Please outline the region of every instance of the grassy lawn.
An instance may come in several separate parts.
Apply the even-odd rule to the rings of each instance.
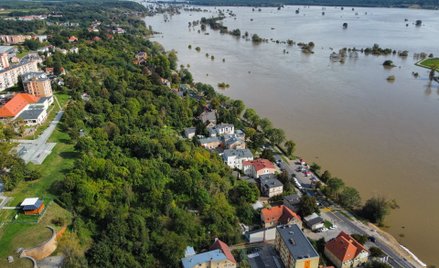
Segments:
[[[324,227],[328,228],[328,229],[332,227],[334,225],[329,221],[325,220],[324,223]]]
[[[439,58],[432,58],[430,59],[426,59],[419,62],[416,64],[419,66],[430,69],[434,67],[437,67],[439,70]]]
[[[20,247],[31,247],[36,246],[46,240],[50,237],[50,232],[45,226],[49,224],[53,226],[52,219],[60,217],[67,223],[71,223],[71,214],[52,201],[54,197],[49,191],[50,187],[54,182],[63,178],[65,171],[72,167],[76,156],[74,149],[72,144],[68,144],[69,138],[67,134],[63,133],[56,129],[49,141],[57,143],[52,153],[46,159],[42,165],[29,164],[33,169],[38,170],[41,174],[41,178],[37,180],[28,182],[22,182],[12,191],[4,194],[13,198],[7,206],[17,206],[25,197],[39,197],[44,199],[44,203],[46,207],[45,213],[41,217],[38,224],[34,223],[39,219],[35,216],[31,216],[19,215],[17,220],[13,220],[18,211],[10,210],[3,210],[0,214],[0,220],[6,220],[0,223],[0,267],[7,267],[7,256],[12,255],[17,260],[15,250]]]

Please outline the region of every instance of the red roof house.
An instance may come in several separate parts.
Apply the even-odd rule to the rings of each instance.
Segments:
[[[78,40],[78,38],[74,36],[70,36],[68,39],[69,42],[77,42]]]
[[[221,239],[216,238],[214,243],[210,248],[209,250],[213,250],[218,249],[222,251],[228,260],[235,264],[237,263],[230,250],[227,244],[220,240]]]
[[[36,103],[39,99],[39,98],[29,94],[23,93],[18,93],[20,94],[16,94],[13,98],[0,108],[0,118],[14,118],[18,116],[29,104]]]
[[[367,262],[369,253],[366,248],[348,234],[342,231],[337,237],[331,240],[326,243],[324,252],[327,257],[334,263],[337,268],[353,267],[357,267]]]
[[[261,219],[263,223],[265,228],[271,227],[274,226],[281,224],[297,224],[301,227],[301,218],[297,214],[287,207],[283,205],[278,205],[280,206],[276,206],[269,208],[263,208],[261,211]]]
[[[259,176],[269,174],[274,174],[276,171],[275,165],[270,161],[269,160],[260,158],[255,160],[249,161],[244,161],[243,164],[243,170],[246,175],[248,175],[252,176],[256,178],[259,178]]]

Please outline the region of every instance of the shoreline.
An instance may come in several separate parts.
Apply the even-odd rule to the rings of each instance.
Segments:
[[[250,4],[240,4],[226,3],[214,4],[200,1],[176,2],[159,1],[154,3],[160,4],[177,5],[191,5],[196,6],[219,7],[245,7],[268,8],[277,8],[283,6],[302,6],[311,7],[309,6],[318,7],[335,7],[333,8],[341,7],[352,8],[350,7],[359,8],[382,8],[405,9],[428,10],[439,10],[439,6],[435,7],[426,7],[420,6],[414,3],[410,5],[405,4],[397,5],[365,5],[359,4],[339,5],[335,5],[328,3],[307,3],[280,3],[276,4],[266,3],[262,3],[253,5],[249,3]]]
[[[424,263],[414,254],[407,248],[400,244],[393,235],[386,231],[376,226],[369,222],[367,222],[367,225],[373,225],[375,229],[379,230],[379,233],[383,235],[386,239],[386,242],[393,246],[393,250],[397,246],[399,250],[395,250],[398,254],[406,258],[412,262],[415,262],[415,264],[411,263],[417,267],[426,267],[426,264]],[[229,7],[254,7],[251,5],[220,5],[198,4],[190,3],[189,5],[197,6],[216,7],[214,6]],[[412,9],[409,7],[396,7],[374,6],[357,6],[360,7],[383,8],[389,8]],[[216,92],[221,94],[223,93],[214,86]],[[172,2],[174,3],[165,3],[168,4],[186,4],[184,3],[178,3]],[[320,5],[314,4],[308,6],[326,6],[324,5]],[[292,4],[288,4],[285,6],[299,6]],[[259,6],[262,7],[279,7],[277,6]],[[333,7],[339,7],[341,6],[327,5]],[[434,9],[424,9],[426,10],[436,10]],[[415,8],[418,9],[422,9],[424,8]],[[354,7],[352,5],[348,7]]]

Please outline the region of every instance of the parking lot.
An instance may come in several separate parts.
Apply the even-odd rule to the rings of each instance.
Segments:
[[[55,117],[53,121],[49,125],[45,131],[35,140],[14,140],[14,142],[18,142],[19,144],[15,149],[17,155],[27,163],[31,162],[38,165],[42,164],[45,159],[52,151],[56,144],[57,143],[46,143],[52,134],[63,115],[63,111],[60,111]]]

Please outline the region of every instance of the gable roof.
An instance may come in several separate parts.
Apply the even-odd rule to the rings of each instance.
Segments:
[[[281,206],[276,206],[269,208],[263,208],[261,211],[261,217],[265,223],[268,223],[274,221],[278,223],[279,224],[287,224],[292,218],[296,218],[297,220],[301,221],[301,218],[289,208],[283,205],[279,205]]]
[[[17,115],[29,104],[37,102],[39,98],[29,94],[24,93],[21,93],[17,94],[9,101],[3,106],[0,109],[0,118],[10,117],[14,117]]]
[[[357,257],[359,253],[363,251],[367,251],[363,246],[349,235],[342,231],[337,237],[331,240],[325,245],[325,249],[332,253],[336,258],[343,262],[351,260]]]
[[[275,169],[275,168],[274,164],[270,161],[266,159],[260,158],[255,160],[250,161],[246,161],[242,164],[245,165],[252,165],[255,169],[257,171],[264,169],[264,168]]]
[[[224,253],[228,260],[236,264],[237,263],[230,250],[227,244],[220,240],[221,239],[216,238],[214,243],[210,248],[210,250],[219,249]]]

